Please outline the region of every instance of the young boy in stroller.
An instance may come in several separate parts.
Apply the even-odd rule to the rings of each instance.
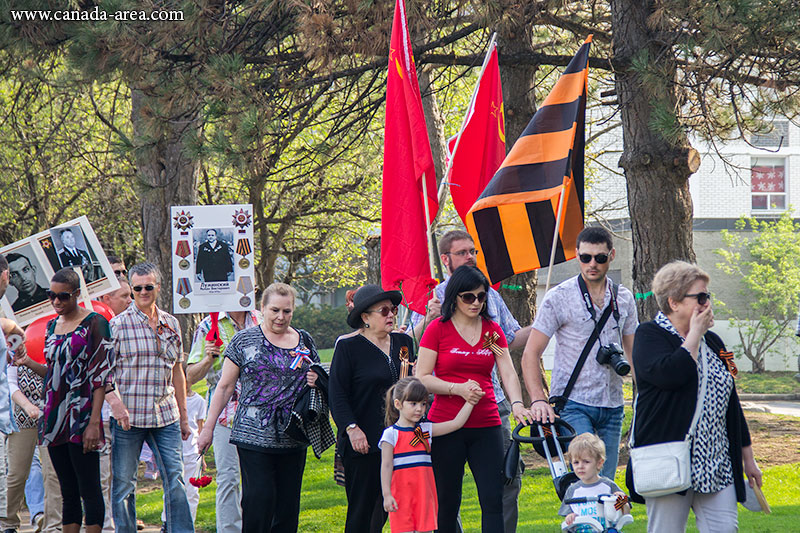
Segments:
[[[562,503],[559,514],[565,518],[561,525],[563,531],[572,533],[619,532],[626,525],[633,522],[627,497],[613,481],[598,474],[605,461],[605,445],[596,435],[587,433],[576,436],[572,427],[561,419],[557,419],[554,424],[532,424],[530,431],[532,435],[536,427],[540,437],[520,435],[521,426],[516,427],[513,436],[515,441],[532,443],[536,451],[548,461],[556,492]],[[572,471],[568,471],[565,462],[562,445],[567,444]]]

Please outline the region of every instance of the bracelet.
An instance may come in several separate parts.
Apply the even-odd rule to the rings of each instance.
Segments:
[[[515,400],[517,401],[512,401],[511,403],[512,409],[515,404],[523,404],[522,400]]]
[[[453,389],[455,385],[455,383],[451,383],[448,390],[448,395],[453,395]]]
[[[539,400],[534,400],[531,404],[531,408],[535,403],[539,402],[550,403],[546,400],[542,399],[537,399]]]

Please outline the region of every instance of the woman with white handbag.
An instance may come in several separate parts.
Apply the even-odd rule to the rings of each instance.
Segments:
[[[726,351],[722,340],[710,330],[714,323],[707,274],[697,266],[679,260],[663,266],[655,275],[652,288],[660,309],[654,320],[640,325],[635,334],[633,360],[638,391],[631,435],[631,461],[628,465],[626,480],[634,501],[647,504],[648,532],[685,532],[690,508],[694,511],[699,532],[734,532],[738,530],[737,501],[745,501],[744,471],[750,484],[761,485],[761,473],[754,459],[749,432],[734,385],[736,370],[732,353]]]

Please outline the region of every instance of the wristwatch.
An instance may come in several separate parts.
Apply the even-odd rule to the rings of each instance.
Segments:
[[[357,425],[356,423],[352,423],[347,426],[346,427],[346,432],[348,432],[352,429],[354,429],[358,426]]]

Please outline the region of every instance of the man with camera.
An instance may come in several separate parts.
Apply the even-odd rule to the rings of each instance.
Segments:
[[[600,474],[613,480],[617,465],[623,413],[622,375],[629,374],[634,335],[638,322],[635,302],[632,292],[616,284],[606,276],[615,254],[611,233],[600,227],[587,227],[577,236],[577,252],[581,274],[561,283],[546,294],[536,316],[522,357],[522,366],[525,383],[532,401],[531,411],[538,422],[553,421],[557,415],[571,425],[577,433],[595,433],[605,442],[607,459]],[[539,361],[553,334],[556,339],[550,398],[545,397]]]

